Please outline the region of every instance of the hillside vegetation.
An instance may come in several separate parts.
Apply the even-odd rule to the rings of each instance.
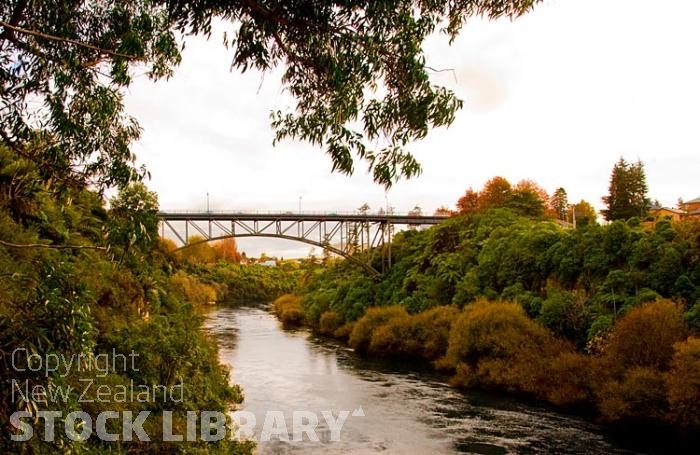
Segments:
[[[183,270],[157,236],[157,197],[138,182],[124,187],[107,208],[101,195],[77,183],[59,185],[31,162],[0,145],[0,349],[0,428],[0,451],[4,453],[33,454],[74,453],[250,453],[253,447],[229,441],[168,443],[163,441],[163,411],[173,411],[173,434],[184,434],[186,411],[226,411],[243,400],[240,388],[229,385],[228,371],[219,363],[215,342],[203,333],[196,305],[207,285]],[[100,440],[95,433],[85,442],[76,442],[67,436],[65,418],[71,411],[85,411],[94,419],[103,411],[152,412],[142,427],[153,442],[130,441],[110,442]],[[11,442],[10,436],[20,431],[8,420],[15,411],[28,411],[35,435],[27,442]],[[114,396],[116,392],[133,384],[138,394],[140,384],[154,389],[147,399]],[[53,441],[47,441],[46,425],[37,413],[48,410],[62,413],[56,418]],[[109,433],[121,434],[121,419],[109,420]],[[50,359],[66,359],[57,371],[47,371]],[[36,387],[44,387],[50,396],[30,393]],[[54,400],[56,391],[71,392]],[[128,366],[117,359],[129,358]]]
[[[700,223],[694,221],[641,223],[636,219],[612,222],[604,227],[593,223],[574,229],[565,229],[553,221],[532,220],[510,209],[496,208],[456,216],[433,228],[398,232],[392,245],[393,267],[377,281],[346,260],[305,272],[296,296],[287,296],[275,306],[282,319],[289,313],[295,322],[302,320],[324,334],[344,339],[358,351],[377,356],[394,356],[426,362],[450,373],[455,385],[503,390],[534,397],[561,406],[597,415],[602,421],[625,428],[666,427],[687,436],[700,430]],[[380,251],[362,253],[379,269],[382,255]]]

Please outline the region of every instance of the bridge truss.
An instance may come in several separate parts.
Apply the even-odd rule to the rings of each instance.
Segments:
[[[233,237],[262,237],[279,238],[307,243],[316,246],[343,257],[361,266],[374,275],[379,275],[391,266],[391,240],[397,227],[417,228],[418,226],[437,224],[446,218],[441,216],[348,214],[264,213],[160,212],[158,215],[161,221],[161,235],[170,237],[182,248],[209,241]],[[364,260],[354,254],[378,248],[382,254],[381,270],[377,270],[369,261],[370,254]],[[189,242],[193,235],[203,239],[193,243]]]

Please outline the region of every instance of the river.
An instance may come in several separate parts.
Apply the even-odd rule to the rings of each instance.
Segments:
[[[465,453],[489,455],[512,454],[633,454],[618,447],[604,436],[600,428],[584,420],[554,412],[550,409],[499,395],[459,391],[447,385],[444,378],[419,368],[385,361],[369,360],[356,355],[346,346],[313,335],[307,330],[284,331],[264,306],[215,307],[207,315],[206,328],[218,340],[221,360],[232,368],[231,380],[242,386],[245,396],[243,409],[256,415],[255,429],[259,437],[267,411],[281,411],[292,440],[293,411],[309,411],[318,415],[319,424],[316,430],[320,442],[311,441],[304,434],[304,440],[287,442],[273,435],[269,442],[259,442],[259,454],[349,454],[442,454]],[[339,433],[340,441],[330,441],[331,432],[322,413],[330,410],[336,419],[341,411],[350,411]]]

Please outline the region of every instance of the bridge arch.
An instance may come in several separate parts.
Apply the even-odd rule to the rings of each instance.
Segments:
[[[307,244],[319,247],[338,255],[363,268],[374,276],[378,276],[382,274],[369,264],[360,260],[356,257],[330,245],[308,239],[300,238],[292,236],[260,233],[258,234],[230,234],[209,238],[205,238],[199,241],[192,243],[188,243],[173,250],[177,252],[198,245],[228,238],[251,238],[255,237],[262,238],[274,238],[288,240]]]
[[[161,225],[161,235],[165,238],[166,226],[170,235],[184,247],[219,239],[253,237],[279,238],[314,245],[341,256],[362,267],[369,273],[376,276],[381,274],[369,262],[357,257],[354,253],[379,248],[382,254],[382,272],[391,265],[391,241],[396,225],[403,225],[412,228],[421,225],[438,224],[447,218],[443,216],[425,216],[412,214],[324,213],[272,213],[208,212],[158,212]],[[190,232],[200,234],[204,240],[189,245]]]

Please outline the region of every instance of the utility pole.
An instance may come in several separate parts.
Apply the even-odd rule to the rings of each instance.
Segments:
[[[206,195],[207,199],[207,213],[210,213],[210,207],[209,198],[209,194],[207,191]]]
[[[298,211],[301,215],[301,205],[302,197],[300,194],[299,196]]]

